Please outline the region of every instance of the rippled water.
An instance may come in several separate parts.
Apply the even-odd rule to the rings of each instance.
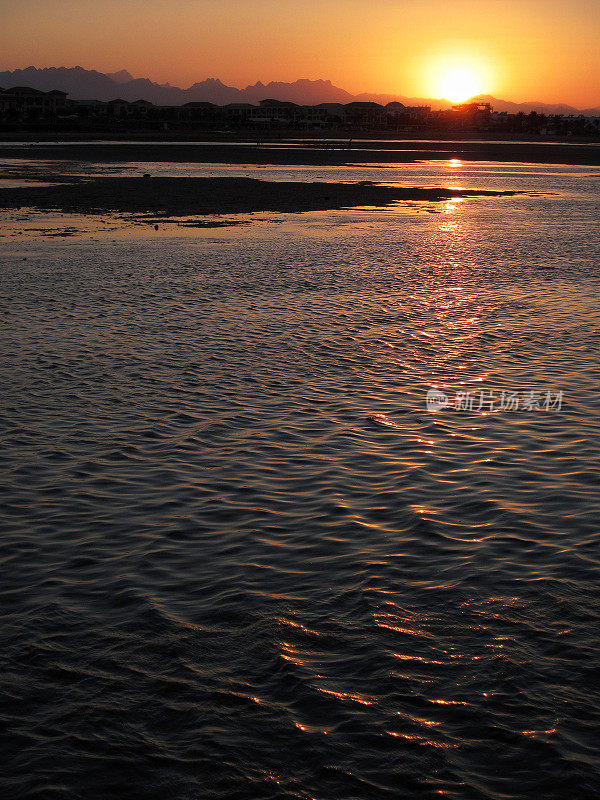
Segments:
[[[597,798],[600,788],[598,528],[598,183],[593,171],[526,165],[421,168],[421,182],[525,188],[554,194],[325,214],[277,215],[278,224],[263,223],[183,237],[10,241],[2,265],[2,485],[5,525],[1,541],[3,793],[10,798],[361,798]],[[563,390],[560,411],[426,412],[424,395],[431,385],[445,389]]]

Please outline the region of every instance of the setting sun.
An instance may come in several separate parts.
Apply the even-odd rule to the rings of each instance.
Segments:
[[[444,48],[438,53],[423,53],[420,63],[415,63],[415,68],[422,76],[423,93],[427,96],[447,100],[453,103],[461,103],[473,97],[484,94],[490,94],[498,90],[502,82],[503,71],[493,58],[470,43],[457,43],[454,47]]]
[[[448,73],[441,79],[439,94],[446,99],[456,103],[462,102],[482,92],[483,88],[479,80],[474,73],[463,69],[457,69]]]

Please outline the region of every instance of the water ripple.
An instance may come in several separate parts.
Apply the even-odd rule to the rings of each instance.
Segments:
[[[0,469],[5,531],[0,541],[3,679],[4,793],[13,798],[337,798],[596,798],[599,792],[597,652],[600,646],[597,585],[598,325],[598,244],[590,236],[590,186],[578,197],[520,198],[509,208],[493,198],[455,208],[461,231],[441,229],[436,215],[357,214],[346,228],[336,221],[296,223],[295,234],[244,230],[244,246],[234,237],[120,242],[110,250],[91,241],[30,243],[8,255],[3,266],[3,386]],[[448,389],[557,387],[566,393],[560,412],[427,413],[424,396],[431,385]]]

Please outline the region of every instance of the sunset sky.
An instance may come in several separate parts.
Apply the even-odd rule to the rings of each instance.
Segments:
[[[566,102],[579,107],[600,106],[600,0],[392,0],[153,0],[0,0],[0,69],[11,69],[29,66],[81,66],[106,72],[125,68],[135,76],[185,86],[208,77],[218,77],[226,83],[241,87],[257,81],[329,78],[337,85],[354,92],[368,91],[431,97],[448,96],[448,74],[459,71],[476,92],[518,101]]]

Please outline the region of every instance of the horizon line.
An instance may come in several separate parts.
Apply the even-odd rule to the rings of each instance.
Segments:
[[[100,69],[83,67],[80,63],[73,66],[47,66],[41,67],[30,64],[24,67],[0,68],[0,72],[23,72],[31,69],[39,71],[46,70],[81,70],[85,72],[94,72],[110,79],[115,75],[125,73],[130,76],[131,80],[124,81],[123,85],[135,81],[148,81],[158,88],[168,88],[183,91],[188,91],[197,85],[211,81],[220,84],[224,87],[241,91],[245,91],[260,85],[266,87],[273,84],[293,85],[303,81],[310,83],[326,83],[336,89],[354,97],[364,95],[380,95],[411,100],[424,100],[448,103],[452,105],[460,105],[448,98],[419,95],[411,95],[390,91],[378,91],[370,90],[353,92],[336,84],[329,78],[321,77],[317,78],[299,77],[292,81],[272,79],[265,83],[260,79],[242,86],[225,83],[218,77],[209,76],[201,80],[195,80],[188,86],[182,86],[168,82],[161,83],[147,75],[136,77],[127,69],[123,67],[119,69],[104,72]],[[593,105],[582,108],[562,100],[543,100],[535,99],[521,100],[505,99],[489,92],[474,95],[460,102],[463,103],[481,98],[519,105],[530,105],[565,106],[581,111],[600,109],[600,99]]]

